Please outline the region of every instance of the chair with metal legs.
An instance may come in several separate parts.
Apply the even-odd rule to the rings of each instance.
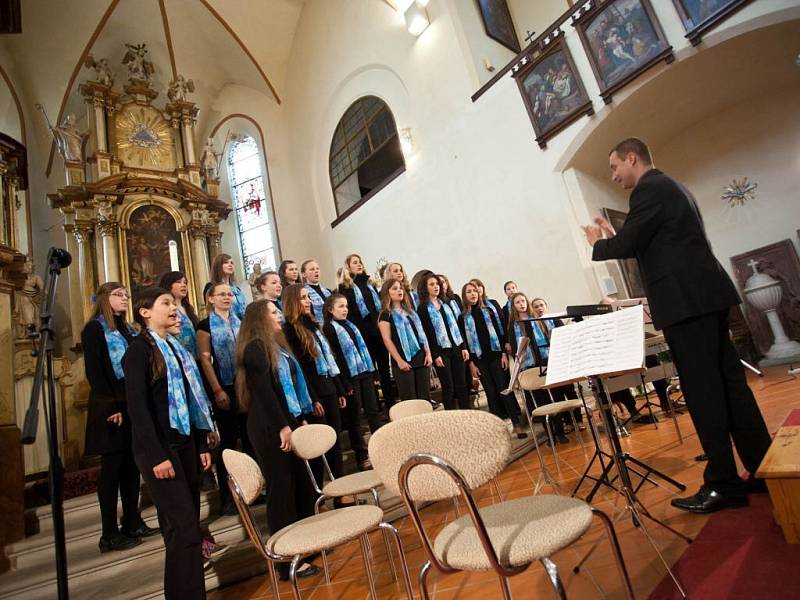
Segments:
[[[372,436],[369,445],[371,462],[389,491],[402,496],[412,522],[420,538],[427,560],[421,569],[419,579],[422,598],[428,600],[428,576],[432,569],[444,574],[462,571],[493,570],[499,578],[503,599],[511,599],[508,578],[524,571],[535,561],[542,562],[557,594],[564,599],[564,590],[555,564],[549,557],[579,539],[591,526],[593,517],[598,517],[606,528],[627,597],[634,598],[612,521],[605,514],[577,498],[552,495],[538,495],[506,501],[478,509],[472,492],[503,471],[511,455],[511,439],[505,423],[494,415],[482,411],[454,410],[415,416],[385,425]],[[417,503],[434,501],[461,496],[469,513],[447,524],[432,541],[420,516]]]
[[[403,574],[405,591],[408,599],[413,600],[411,582],[399,532],[390,524],[383,521],[383,512],[379,507],[370,505],[356,506],[332,510],[303,519],[285,527],[265,539],[252,514],[251,505],[262,493],[265,482],[258,464],[246,454],[227,449],[223,453],[223,460],[228,471],[228,484],[242,521],[249,538],[263,557],[267,560],[272,592],[275,600],[280,600],[280,595],[275,563],[290,562],[289,574],[294,600],[302,600],[297,584],[297,570],[303,558],[350,541],[359,540],[371,599],[376,600],[375,580],[370,563],[368,534],[377,528],[394,535]]]
[[[423,414],[433,412],[433,407],[428,400],[420,399],[412,399],[401,401],[394,404],[389,410],[389,417],[390,421],[396,421],[400,419],[418,414]]]
[[[533,392],[543,388],[545,384],[545,376],[541,374],[539,369],[534,367],[523,371],[519,374],[518,382],[521,389],[530,393],[534,407],[534,411],[528,411],[525,402],[525,410],[528,417],[532,433],[535,437],[533,429],[533,419],[543,418],[555,464],[557,471],[561,474],[560,459],[557,452],[551,425],[552,418],[561,418],[561,414],[568,413],[573,423],[573,427],[581,447],[585,460],[589,460],[583,437],[574,415],[574,410],[584,410],[585,408],[581,400],[577,399],[569,399],[555,403],[550,389],[546,390],[550,397],[551,403],[538,406],[533,398]],[[587,413],[587,418],[591,417]]]
[[[360,494],[371,494],[376,506],[381,507],[378,489],[384,485],[375,470],[367,470],[335,478],[325,457],[325,453],[338,442],[338,436],[333,428],[324,424],[308,424],[293,430],[291,439],[293,452],[303,460],[315,491],[319,495],[315,502],[315,513],[319,513],[321,505],[328,499],[336,500],[348,496],[353,496],[356,502]],[[309,462],[320,457],[329,480],[327,484],[321,481],[317,482]],[[383,534],[388,559],[393,576],[397,577],[391,550],[391,544],[386,530]],[[326,581],[330,581],[327,559],[327,552],[322,552],[323,565]]]

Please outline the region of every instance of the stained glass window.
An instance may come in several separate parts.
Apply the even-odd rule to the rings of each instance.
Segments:
[[[235,213],[238,226],[242,257],[247,278],[253,273],[255,265],[260,263],[262,271],[275,270],[278,262],[277,249],[272,221],[271,206],[264,183],[259,149],[254,139],[248,136],[236,139],[232,144],[228,156],[229,176]]]

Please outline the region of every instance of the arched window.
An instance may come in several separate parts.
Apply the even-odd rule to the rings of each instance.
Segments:
[[[246,277],[251,275],[255,265],[260,262],[262,271],[275,270],[278,260],[271,214],[271,203],[266,195],[264,181],[262,174],[261,159],[258,146],[251,136],[237,136],[232,143],[228,155],[229,178],[241,245],[241,251]]]
[[[391,111],[383,101],[373,96],[366,96],[356,101],[347,109],[336,128],[331,146],[329,161],[330,178],[335,200],[337,219],[333,222],[334,226],[405,170],[405,165],[397,129]]]

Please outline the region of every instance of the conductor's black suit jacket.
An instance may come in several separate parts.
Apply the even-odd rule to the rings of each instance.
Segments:
[[[652,169],[641,177],[630,196],[629,213],[623,226],[613,238],[596,241],[593,250],[593,260],[636,258],[643,278],[655,328],[663,329],[688,318],[720,311],[739,303],[740,299],[735,286],[712,252],[695,199],[683,186],[657,169]]]

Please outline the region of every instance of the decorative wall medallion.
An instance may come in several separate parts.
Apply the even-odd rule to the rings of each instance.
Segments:
[[[168,122],[153,108],[134,105],[124,109],[116,121],[118,153],[120,157],[127,166],[152,169],[171,169],[175,166],[172,153],[171,132]]]
[[[746,176],[740,180],[733,179],[731,183],[725,187],[721,197],[731,208],[740,207],[755,199],[755,191],[758,184],[754,182],[750,182]]]

